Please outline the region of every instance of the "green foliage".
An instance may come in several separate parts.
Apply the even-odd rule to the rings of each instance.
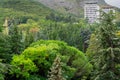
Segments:
[[[0,7],[5,8],[10,8],[15,10],[16,11],[22,11],[23,12],[35,14],[40,16],[45,17],[45,15],[49,14],[51,11],[51,10],[40,3],[37,2],[33,0],[0,0]]]
[[[54,61],[51,68],[50,69],[48,77],[48,80],[66,80],[62,75],[63,71],[62,70],[62,65],[61,60],[59,56],[57,56]]]
[[[84,20],[81,20],[77,23],[69,23],[59,22],[55,22],[47,20],[40,20],[39,22],[35,22],[34,20],[29,19],[26,24],[20,24],[19,27],[23,35],[23,39],[25,42],[26,46],[29,46],[31,42],[33,42],[40,39],[47,40],[59,40],[67,42],[68,44],[77,48],[80,49],[80,50],[85,52],[87,47],[87,43],[88,45],[87,41],[88,41],[90,37],[91,31],[90,27],[88,26]]]
[[[11,66],[8,64],[1,63],[1,60],[0,62],[0,80],[5,80],[5,75],[8,74],[11,69]]]
[[[56,22],[60,22],[73,23],[78,21],[76,17],[69,15],[64,15],[58,14],[51,12],[53,13],[51,13],[48,15],[46,17],[47,20],[51,20]]]
[[[8,17],[11,19],[12,18],[16,18],[20,20],[20,23],[26,23],[28,19],[32,19],[36,21],[42,18],[42,19],[46,17],[46,15],[47,15],[52,12],[54,12],[40,3],[37,2],[33,0],[0,0],[0,31],[2,27],[4,22],[5,18]]]
[[[93,61],[93,57],[94,57],[97,52],[98,54],[98,52],[100,48],[100,44],[95,34],[92,34],[90,40],[89,41],[89,45],[87,49],[86,54],[90,60],[92,59]]]
[[[1,63],[0,64],[0,80],[4,80],[4,76],[5,77],[3,73],[5,71],[2,71],[6,69],[4,69],[5,65]]]
[[[86,62],[84,65],[84,61],[87,61],[87,59],[82,53],[81,55],[81,51],[80,53],[76,48],[72,47],[65,47],[66,44],[61,43],[63,42],[55,41],[46,41],[46,43],[43,39],[43,41],[41,41],[31,44],[31,46],[40,46],[40,44],[43,45],[44,44],[49,45],[49,44],[54,42],[55,43],[59,44],[59,46],[61,46],[60,50],[59,50],[61,54],[62,52],[62,55],[67,55],[67,56],[62,58],[66,60],[63,60],[68,64],[66,65],[74,66],[74,67],[79,69],[78,72],[83,69],[83,65],[85,70],[86,69],[88,68],[88,64],[90,69],[91,67],[91,65],[89,65],[89,62]],[[69,59],[67,59],[67,57],[68,55],[69,57]],[[89,68],[89,73],[91,71]],[[82,72],[82,73],[86,73],[84,72],[86,71]],[[81,58],[78,57],[82,56],[81,57]],[[71,71],[73,70],[72,68]],[[81,68],[80,66],[81,64]],[[66,62],[67,61],[69,62]]]
[[[101,25],[99,27],[97,35],[97,38],[99,42],[101,48],[98,51],[98,53],[94,53],[96,54],[94,55],[98,57],[95,59],[93,66],[94,64],[94,70],[92,74],[93,75],[91,79],[92,80],[108,80],[106,79],[113,80],[118,80],[120,79],[119,72],[120,74],[119,69],[119,68],[120,67],[116,66],[120,64],[120,60],[119,56],[120,58],[119,50],[120,52],[119,46],[120,48],[119,43],[119,37],[118,39],[115,33],[116,33],[116,27],[113,21],[114,19],[114,14],[110,12],[111,13],[105,14],[107,13],[103,13],[103,16],[101,21]]]
[[[11,46],[9,42],[10,42],[10,37],[9,36],[2,33],[0,33],[0,59],[2,59],[4,63],[5,62],[9,62],[10,61],[12,56],[11,53]]]
[[[9,24],[12,24],[8,27],[10,27],[9,33],[11,40],[10,38],[11,48],[12,53],[17,54],[21,53],[21,52],[23,48],[22,42],[21,39],[22,41],[22,36],[20,32],[18,27],[17,26],[18,22],[17,21],[19,20],[15,19],[11,21],[13,22]]]
[[[60,41],[56,41],[52,40],[54,41],[49,40],[47,41],[41,40],[39,41],[32,44],[26,49],[25,50],[22,54],[17,56],[16,61],[14,57],[13,58],[13,59],[11,63],[13,63],[11,64],[15,66],[18,67],[14,69],[13,73],[13,74],[17,74],[20,78],[20,75],[23,77],[24,77],[24,73],[20,74],[18,74],[21,72],[25,69],[25,71],[31,75],[34,72],[34,74],[37,74],[45,78],[47,78],[48,72],[53,63],[54,60],[57,54],[58,55],[61,57],[61,61],[63,62],[62,67],[64,72],[63,75],[65,78],[69,80],[70,79],[76,74],[74,73],[81,72],[81,74],[75,76],[82,76],[86,75],[90,73],[92,67],[90,63],[88,61],[84,54],[75,48],[73,47],[68,46],[66,43]],[[24,65],[29,65],[29,63],[22,63],[24,62],[28,62],[25,60],[29,60],[32,61],[31,66],[36,66],[37,70],[37,71],[31,71],[31,68],[26,69],[26,68],[23,68],[26,66]],[[18,73],[15,73],[14,71],[18,70],[16,69],[19,69]],[[20,66],[20,62],[21,64],[23,67]],[[22,61],[21,59],[22,57]],[[17,59],[18,58],[20,59]]]
[[[62,40],[66,42],[70,45],[74,46],[80,49],[80,50],[84,50],[83,49],[82,45],[83,46],[82,42],[84,42],[84,40],[80,34],[80,33],[84,32],[83,30],[84,29],[80,29],[82,32],[78,31],[80,30],[76,30],[81,27],[76,27],[73,32],[72,31],[72,28],[74,28],[75,24],[66,24],[62,22],[69,22],[71,23],[76,22],[76,18],[73,17],[68,15],[66,16],[65,14],[65,16],[61,14],[55,12],[54,14],[55,16],[54,20],[52,21],[49,21],[45,20],[45,23],[41,20],[38,22],[35,21],[38,21],[40,19],[46,18],[49,17],[50,19],[51,20],[51,18],[53,19],[53,17],[51,17],[51,14],[55,11],[53,11],[48,8],[47,8],[41,4],[33,0],[0,0],[0,18],[0,26],[3,26],[4,21],[7,16],[10,19],[14,19],[12,18],[19,19],[19,23],[21,23],[24,25],[19,25],[23,27],[26,26],[24,31],[24,28],[22,29],[23,35],[26,35],[26,36],[22,37],[23,38],[22,40],[26,39],[25,40],[25,43],[24,41],[25,47],[24,45],[25,49],[27,47],[33,42],[40,39],[53,39]],[[34,31],[36,29],[40,29],[38,28],[42,29],[36,33],[37,32],[31,32],[29,31]],[[35,22],[31,22],[31,24],[29,24],[29,20],[31,19],[34,20]],[[61,21],[61,23],[54,23],[53,21]],[[89,34],[89,30],[87,30],[88,33],[85,32],[88,35],[84,35],[86,36],[90,35]],[[85,24],[81,25],[79,26],[86,26]],[[71,36],[70,37],[71,31],[72,33],[73,35]],[[29,25],[33,25],[32,28],[28,28],[32,26]],[[67,34],[66,30],[69,31]],[[38,24],[37,26],[33,24]],[[27,36],[26,34],[30,34],[28,35]],[[67,26],[67,27],[64,26],[68,25]],[[66,29],[68,28],[69,30]],[[52,31],[47,31],[50,30]],[[42,26],[39,26],[40,25]],[[33,27],[34,26],[36,27]],[[51,28],[52,27],[54,28]],[[61,28],[58,28],[59,27]],[[52,29],[49,29],[50,28]],[[27,29],[29,30],[26,30]],[[49,32],[51,33],[48,33]],[[61,33],[63,34],[60,34]],[[72,38],[73,37],[75,38]]]
[[[19,19],[20,23],[27,23],[25,22],[29,19],[38,20],[39,18],[40,17],[34,14],[24,12],[20,11],[17,11],[13,9],[7,8],[0,8],[0,25],[3,30],[3,24],[5,20],[6,17],[11,19],[15,18]]]
[[[35,64],[34,66],[34,63],[28,58],[29,59],[25,59],[24,55],[19,55],[21,56],[14,55],[13,57],[13,61],[10,63],[14,65],[13,69],[12,67],[13,71],[12,69],[13,72],[10,73],[13,74],[14,73],[18,75],[15,75],[19,78],[22,74],[23,77],[29,77],[30,73],[29,75],[29,72],[33,72],[37,71],[37,68]],[[18,66],[19,66],[19,67],[18,68]]]
[[[28,19],[26,24],[22,24],[18,25],[19,29],[22,33],[22,40],[24,43],[25,47],[27,47],[33,42],[37,40],[38,40],[38,36],[37,35],[39,34],[40,26],[38,23],[31,19]]]
[[[2,31],[2,27],[0,25],[0,33]]]
[[[67,23],[59,22],[60,23],[49,21],[40,21],[39,25],[40,24],[41,25],[40,28],[39,38],[41,39],[50,40],[59,40],[67,42],[68,44],[77,48],[81,50],[81,51],[85,51],[86,50],[86,46],[88,45],[84,45],[87,43],[85,43],[89,38],[89,36],[91,33],[90,29],[85,22],[81,20],[80,22],[76,23],[69,23],[71,24]]]
[[[30,77],[24,80],[45,80],[47,79],[38,75],[30,75]]]

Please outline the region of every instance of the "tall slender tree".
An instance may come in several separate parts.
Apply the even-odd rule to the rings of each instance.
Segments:
[[[57,56],[53,63],[52,68],[51,66],[51,71],[49,73],[48,78],[49,76],[48,80],[66,80],[62,75],[61,61],[59,57],[60,56]]]
[[[9,34],[11,38],[10,42],[11,44],[11,49],[12,53],[18,54],[21,53],[22,49],[23,49],[22,40],[22,35],[20,31],[19,30],[18,26],[17,25],[19,24],[19,20],[15,19],[14,18],[11,22],[9,33]]]
[[[115,21],[114,19],[114,15],[111,11],[110,13],[106,14],[108,13],[103,13],[102,17],[101,18],[101,25],[99,27],[97,35],[99,42],[102,48],[102,50],[101,48],[97,54],[96,52],[96,56],[98,56],[98,58],[96,58],[96,62],[94,62],[95,69],[94,69],[92,78],[90,79],[93,80],[120,80],[120,49],[119,38],[117,38],[115,34],[116,32],[116,27],[114,21]]]
[[[3,62],[9,62],[12,56],[11,51],[11,46],[9,42],[10,42],[10,37],[9,36],[2,33],[0,33],[0,60],[1,58]]]

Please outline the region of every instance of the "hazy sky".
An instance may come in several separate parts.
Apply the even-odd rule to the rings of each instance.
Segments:
[[[119,7],[120,9],[120,0],[105,0],[106,2],[107,3],[113,6]]]

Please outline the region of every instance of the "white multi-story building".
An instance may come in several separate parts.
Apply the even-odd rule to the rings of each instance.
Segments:
[[[98,4],[98,1],[96,0],[88,0],[90,1],[86,1],[84,5],[84,18],[87,19],[88,23],[92,24],[90,23],[98,22],[98,18],[100,17],[100,11],[99,13],[100,7]]]
[[[86,2],[85,0],[84,9],[84,18],[89,22],[87,23],[93,24],[91,23],[99,22],[100,14],[101,14],[100,10],[101,10],[106,13],[109,13],[111,10],[114,14],[115,12],[115,11],[114,7],[108,5],[106,6],[102,6],[100,7],[98,3],[98,0],[87,0]]]

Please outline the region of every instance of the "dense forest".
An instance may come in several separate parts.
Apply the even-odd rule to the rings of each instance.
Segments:
[[[101,16],[99,23],[89,24],[84,18],[80,18],[74,15],[70,14],[63,14],[50,9],[42,4],[37,2],[33,0],[0,0],[0,80],[120,80],[120,13],[118,9],[115,14],[111,11],[107,13],[101,11]]]

